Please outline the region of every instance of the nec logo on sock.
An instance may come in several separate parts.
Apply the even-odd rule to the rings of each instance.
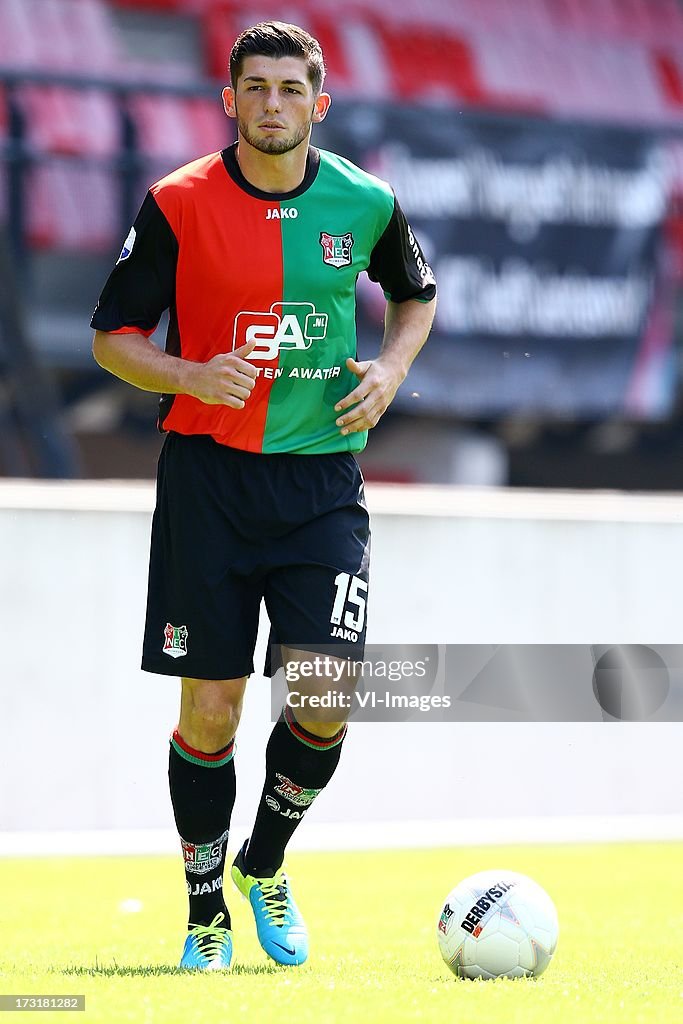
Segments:
[[[246,358],[253,360],[267,360],[277,358],[279,350],[309,349],[313,341],[322,341],[326,336],[329,314],[316,311],[314,304],[307,302],[274,302],[268,312],[240,311],[234,319],[233,350],[252,341],[256,341],[256,346]]]

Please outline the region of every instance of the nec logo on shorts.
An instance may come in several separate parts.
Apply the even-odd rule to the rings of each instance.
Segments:
[[[316,311],[314,304],[307,302],[274,302],[268,311],[240,311],[234,319],[233,350],[252,341],[256,341],[256,346],[246,358],[253,360],[267,360],[276,358],[281,350],[304,350],[310,348],[313,341],[321,341],[326,337],[328,321],[328,313]]]
[[[187,646],[188,630],[186,625],[178,626],[167,623],[164,629],[164,641],[162,649],[163,653],[175,659],[187,655]]]

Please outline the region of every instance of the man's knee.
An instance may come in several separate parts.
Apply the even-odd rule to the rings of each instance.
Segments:
[[[235,680],[208,680],[182,679],[181,712],[179,730],[184,739],[197,749],[211,752],[230,742],[234,736],[238,726],[241,714],[246,678]]]

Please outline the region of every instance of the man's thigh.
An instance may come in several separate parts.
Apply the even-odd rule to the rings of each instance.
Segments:
[[[272,627],[272,638],[279,643],[300,651],[314,650],[337,646],[355,652],[362,656],[366,634],[369,581],[369,568],[365,567],[353,573],[333,567],[314,565],[301,565],[282,568],[270,574],[265,589],[265,600]]]
[[[244,570],[249,549],[217,487],[225,454],[210,440],[170,437],[160,460],[157,499],[152,528],[147,608],[142,667],[149,672],[201,679],[236,679],[253,672],[253,652],[256,641],[263,582]]]
[[[337,509],[302,528],[291,542],[289,552],[291,560],[270,571],[265,581],[264,596],[271,624],[270,648],[280,645],[302,651],[333,651],[342,657],[362,658],[367,625],[370,538],[367,512],[363,506],[357,505]],[[279,664],[276,652],[276,662],[266,665],[266,675]]]

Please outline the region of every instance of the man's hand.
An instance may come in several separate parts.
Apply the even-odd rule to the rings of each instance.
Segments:
[[[252,341],[230,353],[218,354],[205,363],[195,362],[163,352],[143,334],[137,332],[120,335],[97,331],[93,343],[93,353],[98,364],[121,379],[143,390],[167,394],[183,394],[192,396],[207,404],[221,404],[237,410],[243,409],[255,386],[258,370],[246,357],[253,351],[256,342]]]
[[[206,404],[221,404],[234,409],[243,409],[255,386],[257,375],[257,368],[245,358],[254,350],[256,341],[252,341],[229,353],[222,353],[215,356],[207,362],[188,364],[188,393]]]
[[[342,435],[369,430],[375,426],[392,401],[406,374],[400,364],[383,354],[375,359],[359,362],[351,358],[346,359],[346,366],[360,381],[357,387],[335,406],[335,411],[340,412],[346,409],[351,410],[336,420]]]
[[[335,413],[351,410],[336,419],[336,423],[341,429],[341,435],[365,431],[375,426],[392,401],[400,385],[404,380],[415,357],[426,340],[433,320],[436,304],[435,299],[427,303],[410,300],[400,303],[388,301],[385,314],[385,329],[381,352],[375,360],[359,362],[351,358],[346,359],[346,366],[361,382],[335,406]]]

